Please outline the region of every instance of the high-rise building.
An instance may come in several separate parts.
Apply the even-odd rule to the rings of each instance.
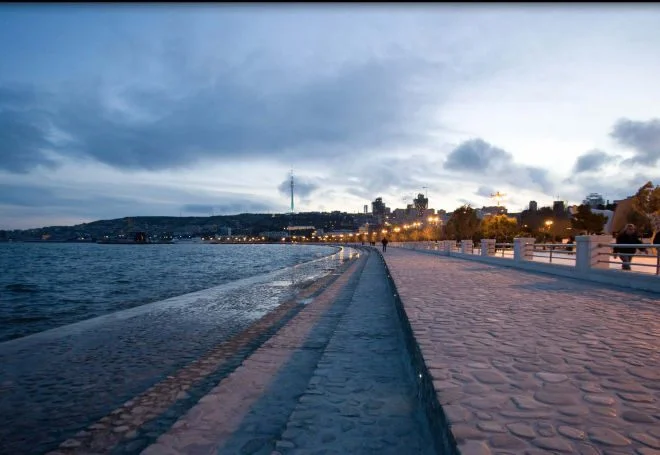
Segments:
[[[368,212],[368,206],[366,203],[364,206],[364,214],[367,214]]]
[[[428,207],[428,198],[427,198],[421,193],[419,193],[416,199],[413,200],[414,206],[417,213],[417,216],[423,217]]]
[[[538,206],[537,201],[533,201],[533,200],[529,202],[529,211],[531,212],[535,212],[538,210]]]
[[[583,201],[582,203],[589,206],[591,208],[596,208],[600,205],[605,205],[605,201],[602,195],[601,195],[597,193],[590,193]]]
[[[566,213],[565,201],[554,201],[553,204],[553,211],[556,217],[557,216],[564,216]]]
[[[372,213],[378,224],[382,224],[384,222],[387,212],[387,208],[381,197],[377,197],[372,203]]]

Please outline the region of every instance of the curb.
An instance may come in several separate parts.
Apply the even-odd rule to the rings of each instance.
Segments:
[[[381,252],[377,248],[373,248],[378,254],[387,273],[388,280],[392,289],[397,312],[403,331],[406,347],[411,359],[410,366],[415,377],[417,385],[417,392],[418,398],[424,409],[430,428],[435,447],[436,453],[444,455],[460,455],[457,445],[444,412],[438,400],[433,384],[433,379],[424,361],[423,356],[414,336],[413,331],[393,279]]]

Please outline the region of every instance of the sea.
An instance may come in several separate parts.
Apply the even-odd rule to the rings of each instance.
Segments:
[[[351,248],[325,245],[279,244],[238,245],[187,243],[140,245],[77,243],[0,243],[0,440],[6,453],[44,453],[103,415],[199,357],[294,296],[302,286],[335,272],[357,253]]]

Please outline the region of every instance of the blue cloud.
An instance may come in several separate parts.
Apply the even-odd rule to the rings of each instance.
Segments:
[[[338,146],[335,153],[386,143],[396,145],[416,142],[421,138],[412,125],[413,119],[407,113],[409,105],[420,105],[420,98],[407,91],[407,83],[416,72],[425,67],[425,62],[402,57],[391,59],[370,59],[344,68],[337,74],[318,78],[300,86],[267,92],[242,84],[242,68],[225,71],[220,82],[195,89],[185,96],[175,97],[165,89],[130,89],[122,93],[129,112],[112,112],[96,91],[62,92],[43,110],[35,110],[27,91],[6,87],[0,93],[0,131],[12,138],[0,147],[0,168],[17,173],[48,161],[42,150],[50,149],[69,156],[88,156],[117,168],[158,170],[185,166],[203,159],[240,159],[275,156],[279,159],[323,159],[312,151],[318,148]],[[51,125],[74,139],[64,144],[50,143],[46,127]],[[132,113],[142,112],[142,118],[130,118]],[[48,99],[36,96],[42,104]]]

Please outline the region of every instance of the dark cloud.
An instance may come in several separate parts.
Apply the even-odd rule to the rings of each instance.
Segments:
[[[487,186],[479,186],[475,194],[479,196],[485,197],[489,197],[497,191],[491,187]]]
[[[0,205],[31,208],[41,210],[66,208],[68,213],[81,214],[99,214],[116,209],[130,207],[135,205],[135,198],[100,195],[87,191],[45,187],[23,184],[0,184]]]
[[[524,166],[521,168],[523,173],[527,175],[532,183],[537,185],[547,194],[551,193],[554,189],[554,185],[548,171],[546,169],[530,166]],[[514,179],[510,181],[515,184],[516,178],[514,175]]]
[[[510,164],[513,160],[511,154],[499,148],[493,146],[481,139],[477,138],[463,142],[449,154],[444,164],[445,169],[463,171],[473,171],[477,173],[485,173],[494,169],[498,169]]]
[[[578,157],[574,166],[573,171],[574,173],[593,172],[601,170],[603,166],[611,162],[617,158],[599,150],[593,150]]]
[[[48,138],[49,113],[39,106],[35,91],[23,87],[0,87],[0,168],[17,173],[23,173],[40,164],[50,166],[54,164],[43,151],[52,145]]]
[[[203,214],[208,215],[214,211],[214,205],[198,204],[186,204],[182,206],[182,211],[188,213]]]
[[[513,186],[527,188],[534,185],[547,193],[552,191],[553,185],[547,170],[532,166],[526,166],[515,163],[511,154],[503,149],[494,146],[480,138],[464,141],[450,152],[444,163],[444,168],[448,170],[467,172],[479,175],[483,180],[507,183]]]
[[[267,204],[242,198],[239,198],[235,200],[216,204],[186,204],[182,206],[182,211],[188,213],[200,214],[207,215],[211,214],[218,215],[229,215],[241,213],[260,213],[273,212],[273,207]]]
[[[660,158],[660,119],[652,119],[646,122],[642,121],[635,121],[624,118],[618,121],[614,126],[610,135],[622,145],[631,148],[635,151],[635,155],[622,163],[626,164],[639,164],[652,166],[656,164]]]
[[[308,198],[313,192],[319,188],[318,184],[313,182],[307,181],[302,178],[294,176],[294,197],[302,199]],[[290,177],[281,182],[278,188],[279,193],[285,195],[290,195],[291,188],[290,184],[291,182]]]
[[[0,94],[0,127],[3,143],[0,147],[0,169],[22,172],[48,160],[40,151],[48,147],[66,155],[88,156],[117,168],[157,170],[185,166],[203,159],[225,160],[275,156],[281,159],[322,159],[324,155],[315,153],[315,149],[333,147],[345,151],[384,144],[402,144],[420,140],[422,136],[411,127],[416,119],[409,114],[409,106],[420,108],[432,101],[408,90],[410,79],[426,72],[432,66],[424,61],[403,57],[375,59],[344,67],[338,72],[298,84],[271,89],[245,84],[241,66],[223,71],[212,84],[200,84],[200,88],[183,95],[168,89],[129,89],[119,95],[128,112],[111,111],[98,90],[81,89],[59,94],[46,111],[30,109],[33,100],[25,90],[5,88]],[[50,143],[45,127],[49,124],[73,138],[66,145]]]

